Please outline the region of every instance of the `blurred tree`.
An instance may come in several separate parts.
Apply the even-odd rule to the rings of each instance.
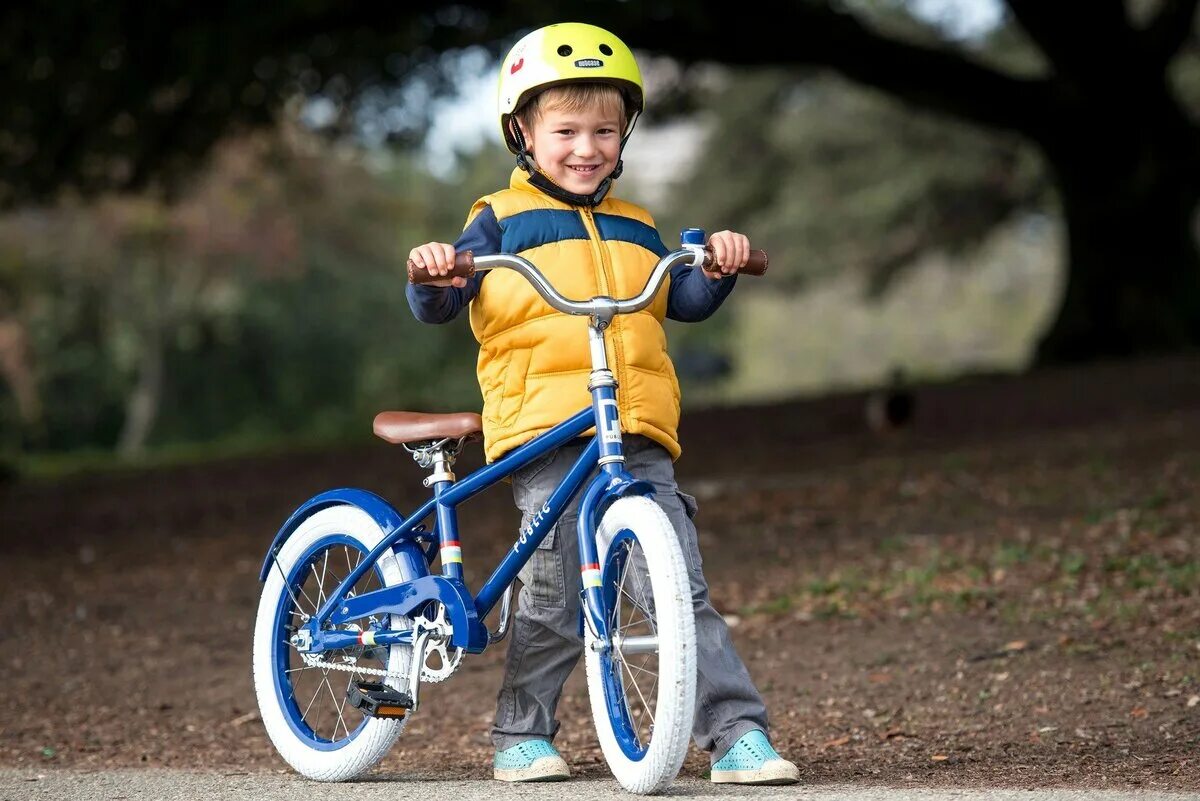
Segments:
[[[712,184],[734,192],[722,208],[755,209],[777,225],[773,241],[821,241],[824,233],[807,227],[802,202],[817,202],[817,192],[796,190],[796,180],[837,180],[824,188],[828,198],[859,189],[864,218],[885,194],[917,200],[880,235],[841,243],[843,254],[882,242],[883,247],[848,260],[867,265],[879,288],[926,243],[963,247],[1041,192],[1039,169],[1013,138],[981,137],[966,130],[940,131],[926,120],[907,123],[873,103],[838,97],[816,85],[798,89],[801,65],[830,65],[848,78],[883,91],[915,107],[950,115],[982,129],[1014,134],[1035,146],[1046,163],[1067,229],[1067,281],[1060,311],[1038,346],[1038,361],[1067,361],[1200,346],[1200,256],[1197,252],[1197,206],[1200,201],[1200,139],[1195,0],[1125,3],[1110,0],[1081,9],[1033,0],[1007,0],[1011,20],[978,48],[948,41],[937,28],[914,19],[900,2],[845,2],[856,12],[836,11],[833,4],[800,4],[792,24],[773,25],[773,8],[755,5],[705,17],[670,52],[677,57],[701,59],[708,41],[721,41],[719,60],[738,65],[791,64],[793,81],[743,82],[725,96],[716,147],[704,167],[729,177],[741,170],[741,181]],[[900,158],[925,162],[924,175],[937,179],[936,193],[894,186],[894,177],[923,174],[919,169],[854,176],[855,144],[883,130],[912,147]],[[821,135],[822,102],[876,106],[865,122],[890,116],[891,125],[871,131],[844,129],[840,138]],[[817,161],[823,168],[804,175],[800,154],[813,155],[817,141],[833,146]],[[948,152],[929,146],[952,139],[963,145]],[[805,116],[796,112],[797,96],[813,110]],[[959,163],[937,163],[948,154]],[[791,202],[793,214],[778,213]],[[844,237],[844,228],[826,230]]]
[[[0,255],[0,376],[10,388],[15,405],[15,415],[20,424],[14,432],[24,441],[17,445],[38,446],[44,437],[43,412],[33,361],[33,355],[26,321],[18,314],[22,303],[23,283],[20,279],[20,263],[5,253]]]
[[[1018,212],[1036,211],[1047,204],[1047,178],[1035,151],[1014,134],[997,133],[911,110],[888,96],[852,85],[832,74],[793,80],[773,70],[739,70],[727,76],[711,94],[710,129],[698,160],[703,166],[676,187],[688,206],[664,216],[670,230],[689,219],[752,231],[755,239],[771,243],[772,261],[781,268],[774,282],[798,284],[850,271],[865,276],[868,295],[878,298],[918,256],[937,248],[957,255],[979,245],[997,225]],[[738,134],[748,116],[758,114],[763,120],[750,134]]]
[[[496,171],[469,164],[447,184],[432,178],[411,155],[393,154],[367,170],[358,151],[344,151],[296,126],[275,133],[236,137],[224,142],[189,191],[166,203],[145,195],[107,195],[87,204],[72,202],[0,216],[0,335],[12,330],[22,338],[0,338],[0,380],[9,385],[15,402],[0,394],[0,412],[12,402],[19,415],[0,414],[0,441],[53,448],[112,447],[131,457],[155,442],[270,440],[290,435],[321,436],[367,435],[375,411],[408,403],[431,409],[479,405],[472,366],[476,351],[465,326],[427,327],[412,319],[404,298],[402,255],[412,243],[453,236],[471,199],[497,184]],[[450,218],[441,198],[461,200]],[[42,422],[48,435],[32,440]]]
[[[1005,0],[1015,25],[1037,56],[1031,69],[971,53],[906,14],[900,1],[798,2],[785,11],[777,5],[654,0],[643,4],[590,1],[575,4],[571,16],[611,27],[634,45],[688,61],[715,60],[737,65],[823,65],[910,102],[988,128],[1018,132],[1043,152],[1055,181],[1068,231],[1069,275],[1061,312],[1039,347],[1042,361],[1078,359],[1200,345],[1200,264],[1193,223],[1200,192],[1200,142],[1195,121],[1181,104],[1172,72],[1183,51],[1195,49],[1195,0],[1144,1],[1096,0],[1083,8],[1037,0]],[[497,52],[522,30],[563,17],[561,4],[547,0],[502,4],[421,0],[403,4],[343,4],[320,0],[265,5],[108,2],[84,1],[55,5],[15,4],[0,13],[0,58],[9,100],[0,128],[0,203],[50,197],[66,186],[86,191],[159,185],[165,192],[228,131],[269,121],[290,99],[320,96],[360,122],[374,113],[373,127],[398,138],[419,136],[423,128],[422,103],[409,102],[405,115],[388,114],[385,86],[404,79],[428,92],[447,80],[446,50],[485,43]]]

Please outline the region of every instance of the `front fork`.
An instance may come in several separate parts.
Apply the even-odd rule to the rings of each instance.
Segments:
[[[616,399],[617,381],[608,366],[603,332],[608,328],[613,316],[613,310],[602,310],[590,318],[589,339],[592,367],[589,384],[597,426],[596,435],[599,444],[598,475],[590,484],[580,504],[577,525],[582,587],[580,593],[580,637],[586,624],[594,638],[593,649],[606,650],[611,643],[602,590],[603,569],[599,561],[597,542],[600,521],[608,506],[618,498],[630,495],[653,496],[654,490],[652,483],[633,479],[624,468],[625,461],[618,403]]]

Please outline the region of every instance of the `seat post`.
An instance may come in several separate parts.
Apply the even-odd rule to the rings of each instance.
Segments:
[[[456,459],[457,452],[447,452],[445,447],[446,441],[444,440],[424,450],[427,456],[427,461],[417,460],[422,467],[432,467],[434,471],[430,476],[423,480],[424,487],[430,487],[439,482],[446,481],[453,482],[457,479],[451,469]]]
[[[421,446],[414,447],[404,444],[404,448],[410,452],[415,462],[421,467],[427,469],[433,468],[433,473],[423,480],[423,485],[427,488],[444,481],[454,482],[457,478],[451,469],[459,453],[466,438],[462,437],[452,444],[452,438],[444,439]]]

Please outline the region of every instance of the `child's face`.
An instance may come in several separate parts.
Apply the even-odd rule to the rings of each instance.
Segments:
[[[541,110],[530,131],[522,124],[522,129],[538,167],[559,186],[575,194],[589,195],[597,190],[601,182],[613,172],[620,156],[622,122],[619,109],[607,108],[596,105],[580,110],[568,110],[552,105]]]

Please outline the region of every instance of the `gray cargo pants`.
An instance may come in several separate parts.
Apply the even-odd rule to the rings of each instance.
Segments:
[[[581,586],[576,524],[582,489],[519,574],[523,585],[516,610],[492,735],[494,747],[501,751],[528,739],[553,739],[560,726],[554,716],[564,683],[584,652],[579,633],[579,593]],[[710,603],[692,518],[697,510],[695,498],[680,491],[675,481],[672,461],[666,449],[643,436],[625,436],[626,467],[636,478],[651,481],[656,489],[655,499],[667,514],[679,538],[689,575],[695,615],[698,674],[693,736],[697,744],[718,760],[738,738],[752,730],[768,731],[765,705],[734,648],[727,625]],[[513,475],[514,498],[523,515],[522,527],[526,526],[579,456],[585,444],[576,440],[544,456]]]

